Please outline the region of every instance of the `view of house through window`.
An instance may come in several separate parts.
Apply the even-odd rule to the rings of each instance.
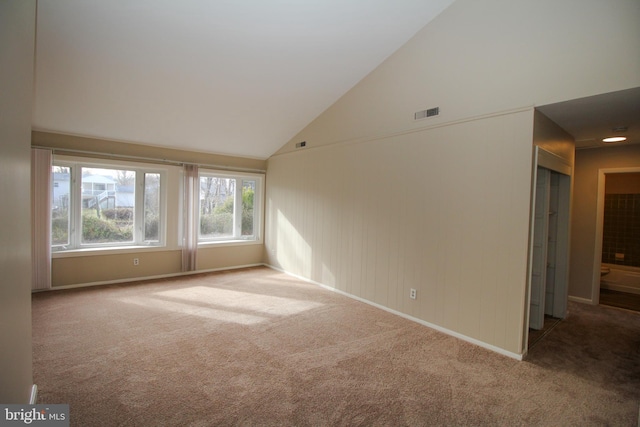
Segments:
[[[60,250],[109,245],[161,244],[161,173],[134,169],[95,167],[78,164],[57,164],[52,167],[52,245],[55,250]]]
[[[53,160],[51,192],[52,196],[51,225],[52,250],[56,252],[96,248],[109,248],[115,250],[132,246],[162,246],[176,242],[166,242],[167,229],[165,215],[175,215],[183,206],[167,206],[167,197],[178,197],[174,194],[167,196],[165,187],[174,170],[161,166],[122,161],[93,163],[90,159],[64,157]],[[199,169],[199,190],[191,201],[187,201],[197,207],[199,236],[198,241],[205,244],[260,241],[260,234],[263,178],[260,174]],[[181,225],[173,224],[178,230]]]
[[[133,242],[134,221],[135,213],[135,185],[136,175],[134,171],[126,170],[90,168],[81,167],[82,204],[82,243],[87,244],[121,242]]]

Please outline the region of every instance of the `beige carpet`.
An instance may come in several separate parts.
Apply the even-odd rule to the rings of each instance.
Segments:
[[[637,426],[640,397],[640,315],[621,310],[572,304],[569,316],[538,342],[525,362],[518,362],[383,311],[266,268],[251,269],[134,284],[40,293],[33,295],[34,379],[39,388],[39,403],[70,403],[71,426],[286,426],[363,425],[395,426],[408,425]]]

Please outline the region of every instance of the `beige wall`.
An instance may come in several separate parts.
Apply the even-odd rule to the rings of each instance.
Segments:
[[[30,292],[31,286],[30,177],[30,137],[32,102],[35,31],[35,12],[36,2],[32,0],[7,0],[0,2],[0,68],[2,75],[0,82],[1,103],[0,108],[0,198],[0,214],[3,224],[0,228],[0,241],[2,245],[0,257],[0,368],[0,403],[29,403],[32,381],[31,303]]]
[[[179,274],[181,270],[181,250],[168,251],[157,251],[138,252],[132,251],[124,253],[85,256],[81,255],[54,259],[52,267],[52,281],[55,287],[118,281],[126,281],[141,278]],[[227,245],[212,247],[202,247],[198,250],[197,263],[197,271],[205,271],[232,268],[258,264],[262,264],[263,245],[258,244],[236,245]],[[139,263],[136,267],[133,263],[133,258],[138,258]]]
[[[168,180],[167,191],[167,214],[166,247],[161,249],[156,248],[128,249],[117,253],[101,250],[53,254],[52,262],[52,287],[59,287],[130,280],[148,277],[181,274],[181,254],[179,241],[180,193],[180,167],[173,165],[165,165]],[[151,162],[155,159],[176,162],[187,162],[215,166],[222,168],[237,168],[253,170],[266,170],[266,161],[261,160],[169,149],[137,144],[60,134],[34,131],[31,136],[33,145],[55,149],[55,159],[70,160],[69,154],[86,158],[109,159],[113,162],[124,164],[128,161],[139,159],[144,162]],[[199,248],[197,260],[197,270],[202,271],[238,267],[262,263],[263,244],[242,244],[235,246],[231,245],[207,246]],[[138,266],[133,264],[133,258],[139,258]]]
[[[267,161],[257,159],[180,150],[161,147],[93,138],[39,131],[32,131],[32,145],[55,149],[58,154],[65,154],[66,149],[68,154],[76,155],[83,152],[105,153],[136,158],[160,159],[165,160],[198,164],[214,165],[220,167],[249,169],[254,170],[265,170]],[[105,154],[96,154],[101,158],[105,158]]]
[[[559,158],[561,163],[564,163],[572,169],[575,161],[575,143],[574,138],[542,113],[535,111],[534,122],[533,143],[548,152],[553,154]]]
[[[272,265],[512,353],[520,354],[522,349],[532,155],[533,109],[366,141],[307,150],[271,157],[268,167],[266,233],[267,262]],[[408,299],[411,287],[417,290],[417,300]]]
[[[458,0],[283,147],[269,162],[267,175],[266,260],[281,268],[515,354],[523,353],[527,259],[534,113],[530,107],[640,86],[640,56],[627,53],[640,51],[639,7],[636,0],[569,0],[561,2],[526,0],[517,2]],[[433,107],[441,107],[437,117],[413,121],[414,112]],[[550,145],[567,159],[571,158],[570,141]],[[418,299],[412,302],[407,296],[409,287],[418,288]],[[295,143],[306,140],[306,148],[296,150]],[[544,146],[545,135],[535,137]]]
[[[640,194],[640,173],[614,173],[606,175],[606,181],[605,194]]]
[[[569,294],[579,299],[593,302],[594,290],[594,271],[599,268],[599,260],[595,259],[598,252],[596,247],[598,179],[600,169],[613,169],[640,168],[640,145],[630,145],[626,146],[578,150],[576,154],[574,194],[573,201],[571,253]]]
[[[80,255],[61,258],[54,258],[52,264],[52,283],[54,287],[82,284],[97,283],[174,274],[181,273],[181,250],[168,251],[136,252],[86,256]],[[132,258],[139,258],[139,265],[135,266]]]
[[[264,245],[252,244],[247,245],[227,246],[201,247],[198,252],[197,265],[197,270],[212,270],[258,264],[263,263],[263,259]]]

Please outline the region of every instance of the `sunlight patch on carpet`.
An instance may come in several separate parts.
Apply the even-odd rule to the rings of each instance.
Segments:
[[[187,288],[157,292],[150,295],[120,298],[119,301],[152,309],[168,311],[180,314],[196,316],[219,321],[248,325],[260,323],[278,317],[295,315],[325,305],[317,302],[224,289],[213,288],[204,286],[195,286]]]

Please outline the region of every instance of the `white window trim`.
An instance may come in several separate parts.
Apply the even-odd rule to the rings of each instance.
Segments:
[[[60,258],[81,254],[86,255],[98,255],[103,254],[107,251],[123,253],[131,252],[167,250],[167,192],[169,171],[167,167],[127,161],[113,160],[108,161],[67,156],[55,156],[53,160],[53,166],[71,167],[70,192],[71,199],[69,211],[70,233],[69,244],[66,249],[63,245],[52,246],[52,258]],[[139,173],[144,178],[144,173],[156,173],[160,175],[160,210],[161,216],[158,231],[159,242],[144,242],[144,221],[134,222],[134,241],[129,243],[116,242],[112,243],[86,244],[81,243],[81,232],[78,232],[82,210],[81,202],[77,202],[82,199],[82,185],[79,171],[81,167],[90,168],[115,169],[124,169],[136,172],[136,179]],[[137,179],[136,180],[134,218],[144,218],[144,179]]]
[[[241,233],[241,221],[234,221],[236,229],[233,237],[203,238],[200,235],[200,200],[195,200],[196,207],[195,211],[198,215],[197,221],[198,225],[198,246],[203,248],[215,246],[231,246],[263,244],[264,240],[263,235],[264,209],[263,209],[265,186],[264,184],[265,178],[264,174],[244,172],[233,172],[220,170],[200,168],[199,173],[199,179],[203,177],[214,177],[229,178],[240,180],[240,186],[236,180],[236,186],[234,206],[234,217],[236,214],[236,209],[242,205],[242,180],[248,179],[256,181],[256,190],[254,193],[254,201],[253,208],[254,212],[253,237],[249,238],[237,238]]]

